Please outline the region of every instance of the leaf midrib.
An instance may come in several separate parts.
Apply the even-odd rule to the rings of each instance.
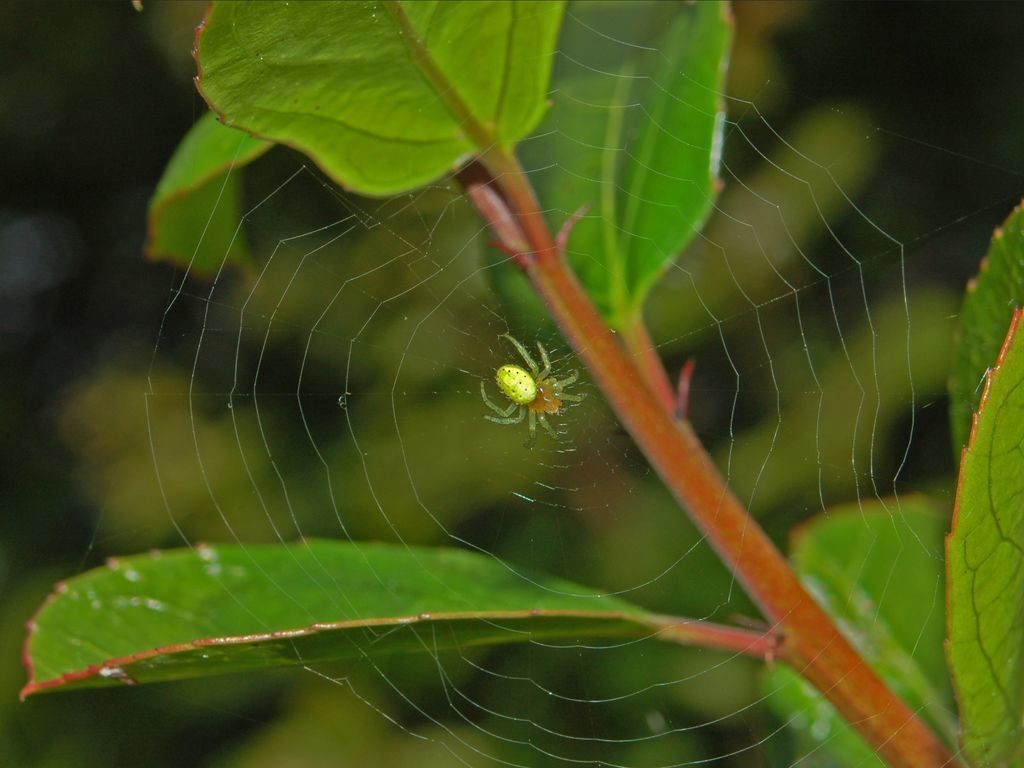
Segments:
[[[412,26],[399,0],[383,0],[383,5],[396,27],[405,47],[424,79],[454,119],[466,132],[472,142],[482,151],[486,150],[497,143],[497,136],[494,130],[482,123],[462,99],[454,85],[437,64]],[[503,77],[507,77],[507,72],[503,72]],[[505,63],[506,69],[508,56]]]

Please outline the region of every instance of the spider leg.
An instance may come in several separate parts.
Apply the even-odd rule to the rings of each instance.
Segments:
[[[558,380],[557,385],[560,389],[571,385],[578,380],[578,371],[572,371],[569,375],[564,378]]]
[[[538,419],[543,428],[547,431],[550,436],[557,439],[557,433],[553,428],[548,422],[543,414],[538,414]]]
[[[577,395],[573,395],[565,394],[560,392],[557,396],[561,400],[566,402],[577,403],[581,402],[585,398],[584,394]]]
[[[519,407],[516,404],[512,403],[509,408],[503,411],[495,406],[492,408],[500,415],[497,419],[485,413],[485,417],[489,420],[502,422],[503,423],[505,419],[511,418],[514,420],[508,423],[513,423],[516,421],[522,421],[521,417],[517,418],[511,416],[514,410]]]
[[[529,411],[529,417],[528,421],[529,431],[529,436],[527,440],[524,444],[525,447],[532,448],[535,443],[537,438],[536,427],[536,413],[532,411]]]
[[[503,418],[509,417],[518,406],[514,403],[510,403],[508,407],[502,408],[491,401],[486,392],[483,380],[480,383],[482,397],[484,404],[496,413]]]
[[[521,422],[525,416],[526,410],[524,407],[513,404],[513,406],[519,408],[517,415],[501,418],[485,414],[483,418],[494,423],[503,425],[510,424],[515,424]]]
[[[536,344],[541,357],[543,366],[542,370],[537,373],[536,377],[539,381],[545,379],[550,375],[551,369],[551,364],[547,352],[541,343],[537,340]]]
[[[538,379],[539,369],[536,363],[530,355],[526,348],[518,341],[508,334],[502,334],[502,337],[508,340],[515,348],[527,364],[535,380]]]

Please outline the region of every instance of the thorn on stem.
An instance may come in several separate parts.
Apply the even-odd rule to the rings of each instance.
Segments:
[[[562,225],[555,239],[556,248],[560,255],[565,253],[568,240],[571,233],[577,222],[586,214],[590,207],[590,204],[584,204],[573,213]]]
[[[681,421],[685,421],[687,419],[692,377],[694,372],[695,362],[693,358],[689,358],[684,364],[681,369],[678,382],[677,391],[676,418]]]

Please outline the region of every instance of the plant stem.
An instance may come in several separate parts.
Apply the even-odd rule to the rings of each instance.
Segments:
[[[639,371],[667,413],[674,414],[677,409],[677,400],[668,376],[651,339],[641,313],[637,310],[627,321],[621,330],[625,345],[636,361]]]
[[[689,646],[698,646],[748,655],[770,663],[775,660],[785,660],[781,655],[781,637],[772,630],[758,632],[746,629],[707,622],[664,616],[658,618],[658,640]]]
[[[836,707],[890,765],[902,768],[948,765],[953,762],[945,746],[886,685],[848,642],[825,611],[807,593],[781,553],[734,496],[688,423],[673,420],[671,405],[666,409],[600,316],[556,246],[523,170],[514,156],[497,147],[480,157],[483,167],[461,176],[474,203],[487,195],[491,205],[478,206],[488,223],[493,221],[495,200],[505,203],[510,214],[494,224],[499,238],[514,219],[513,240],[528,243],[530,252],[518,254],[517,259],[564,336],[589,371],[623,425],[681,505],[782,636],[779,652]],[[484,168],[501,196],[478,189]],[[505,243],[509,251],[519,248],[515,242]]]

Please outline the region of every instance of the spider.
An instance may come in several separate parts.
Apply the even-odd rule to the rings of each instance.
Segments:
[[[491,401],[487,394],[483,381],[481,381],[481,395],[486,406],[498,415],[485,414],[486,419],[497,424],[518,424],[528,415],[529,435],[528,446],[536,439],[536,427],[537,421],[553,437],[558,437],[544,416],[559,413],[564,402],[580,402],[584,396],[566,394],[563,390],[578,379],[577,372],[570,373],[566,378],[559,380],[550,376],[551,366],[546,350],[538,340],[537,347],[544,367],[540,368],[523,345],[507,333],[501,336],[508,340],[527,364],[529,370],[511,363],[503,365],[496,370],[495,379],[500,389],[510,403],[505,409]]]

